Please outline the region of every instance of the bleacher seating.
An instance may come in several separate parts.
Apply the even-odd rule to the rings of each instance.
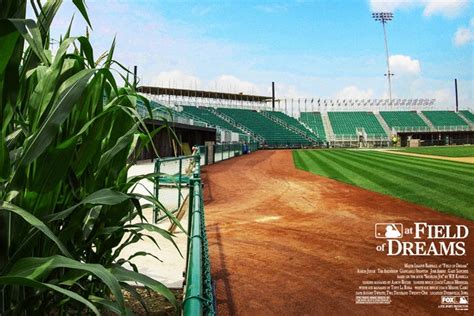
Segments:
[[[327,112],[332,126],[333,131],[335,135],[348,135],[353,136],[357,135],[357,128],[364,128],[368,136],[387,136],[383,128],[380,124],[375,116],[373,112]]]
[[[284,146],[307,145],[311,144],[307,139],[280,125],[256,111],[241,109],[217,108],[218,111],[228,116],[237,122],[243,125],[251,131],[265,139],[266,144],[273,146]]]
[[[422,112],[430,121],[433,125],[437,127],[446,126],[463,126],[467,127],[468,126],[466,122],[456,113],[452,111],[422,111]]]
[[[412,129],[421,128],[428,128],[427,124],[423,120],[417,113],[416,111],[381,111],[380,114],[384,120],[390,128],[398,127],[407,128],[414,128]]]
[[[238,133],[243,133],[239,129],[208,110],[205,108],[200,108],[193,106],[183,106],[183,112],[199,119],[214,126],[218,126],[225,129]]]
[[[474,124],[474,114],[471,112],[467,110],[463,110],[459,112],[468,120],[472,123]]]
[[[326,140],[326,136],[323,123],[320,112],[302,112],[300,118],[301,122],[305,123],[308,127],[312,129],[315,134],[322,140]]]
[[[285,113],[278,111],[264,111],[265,114],[282,121],[289,126],[314,139],[318,136],[309,130],[296,119],[285,114]]]

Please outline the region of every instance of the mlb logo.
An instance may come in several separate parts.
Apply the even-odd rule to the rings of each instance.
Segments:
[[[403,236],[403,224],[399,223],[379,223],[375,224],[375,238],[386,239],[402,238]]]

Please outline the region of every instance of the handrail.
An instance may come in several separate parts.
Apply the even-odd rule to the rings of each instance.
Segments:
[[[185,275],[185,290],[183,304],[183,316],[208,315],[215,315],[214,297],[212,288],[209,255],[204,213],[203,198],[200,169],[200,154],[196,151],[195,158],[195,168],[190,183],[191,183],[189,195],[190,199],[188,215],[188,246]]]

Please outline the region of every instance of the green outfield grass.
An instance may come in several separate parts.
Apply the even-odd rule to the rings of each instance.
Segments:
[[[389,195],[447,213],[474,220],[474,164],[460,163],[455,162],[396,155],[381,152],[371,151],[337,150],[294,150],[293,155],[295,166],[300,169],[377,192]]]
[[[474,146],[445,146],[441,147],[427,147],[407,148],[402,150],[406,152],[421,154],[451,157],[474,157]]]

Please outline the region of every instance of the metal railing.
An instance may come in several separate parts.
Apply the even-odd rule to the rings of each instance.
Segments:
[[[195,169],[190,182],[188,221],[188,241],[185,279],[185,291],[183,303],[183,315],[187,316],[204,315],[216,315],[215,302],[215,296],[213,291],[207,238],[205,222],[205,215],[203,201],[202,183],[200,173],[200,155],[196,153],[195,160]]]
[[[469,131],[474,130],[474,129],[467,125],[463,126],[464,125],[454,125],[438,126],[434,125],[433,128],[427,126],[425,127],[421,126],[417,127],[395,126],[391,126],[393,127],[391,128],[397,132],[434,132],[455,131]]]
[[[184,200],[183,189],[188,188],[190,183],[190,177],[193,170],[189,170],[191,162],[195,160],[195,156],[190,155],[188,156],[173,157],[157,159],[155,162],[155,168],[154,172],[159,175],[155,177],[155,195],[157,199],[160,199],[160,189],[162,190],[161,195],[167,195],[167,199],[177,203],[177,205],[172,204],[170,205],[165,205],[166,203],[161,203],[173,213],[179,210]],[[154,208],[154,220],[156,224],[167,216],[161,213],[158,208]]]
[[[201,174],[201,166],[213,163],[217,160],[209,161],[207,147],[200,145],[194,155],[158,159],[155,163],[155,192],[156,197],[164,198],[164,193],[159,191],[170,189],[177,190],[178,195],[170,198],[177,199],[178,208],[170,210],[175,213],[180,210],[185,202],[182,190],[189,190],[188,201],[189,201],[187,234],[188,234],[185,275],[185,289],[182,307],[184,316],[205,315],[216,315],[215,298],[213,289],[207,236],[206,232],[205,215]],[[224,160],[244,154],[244,144],[236,143],[232,144],[217,144],[212,147],[214,158],[219,157]],[[258,150],[258,143],[249,143],[247,148],[251,152]],[[155,210],[154,217],[155,221],[166,217]]]

